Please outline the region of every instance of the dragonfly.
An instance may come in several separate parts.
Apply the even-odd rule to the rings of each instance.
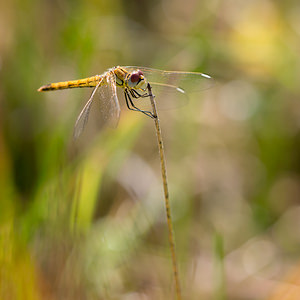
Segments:
[[[148,83],[152,86],[154,96],[162,92],[169,95],[186,95],[186,91],[192,90],[196,91],[206,89],[213,85],[213,80],[208,74],[192,72],[168,71],[136,66],[118,66],[109,69],[102,74],[76,80],[57,82],[41,86],[38,90],[39,92],[75,88],[82,88],[86,87],[93,88],[90,97],[81,111],[76,121],[74,129],[74,138],[77,139],[82,133],[88,121],[92,105],[96,98],[100,101],[100,105],[103,117],[109,122],[117,123],[120,116],[120,105],[117,90],[121,90],[125,98],[126,107],[130,110],[140,112],[151,118],[156,118],[151,111],[142,108],[138,105],[144,99],[148,97],[147,87]]]

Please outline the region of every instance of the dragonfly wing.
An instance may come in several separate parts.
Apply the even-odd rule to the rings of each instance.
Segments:
[[[97,92],[97,98],[101,101],[97,101],[97,105],[96,109],[98,124],[100,127],[107,126],[112,127],[116,127],[118,123],[120,115],[120,108],[118,99],[117,95],[116,86],[115,76],[113,72],[108,72],[105,77],[106,82]]]
[[[155,69],[136,66],[128,66],[123,68],[130,72],[138,69],[142,71],[147,81],[152,87],[153,94],[156,96],[156,101],[158,109],[162,110],[184,106],[187,102],[192,93],[207,89],[214,85],[214,80],[208,75],[202,73],[171,71],[166,71]],[[151,105],[149,103],[149,99],[145,98],[139,98],[135,100],[135,102],[139,108],[146,110],[151,109]]]
[[[91,107],[92,104],[94,99],[95,94],[100,86],[101,83],[103,79],[97,84],[97,85],[94,89],[89,99],[80,113],[76,121],[74,129],[74,133],[73,135],[76,140],[81,134],[86,125],[88,120]]]
[[[110,90],[108,93],[108,98],[110,98],[110,108],[109,112],[110,118],[110,125],[114,127],[116,127],[118,123],[120,116],[120,108],[119,101],[117,96],[116,85],[116,81],[115,76],[113,72],[110,72],[110,73],[107,79],[108,81],[108,87]]]
[[[214,80],[208,75],[203,73],[195,72],[166,71],[144,67],[134,66],[123,67],[131,72],[138,69],[142,71],[145,77],[149,83],[155,85],[155,84],[171,86],[178,88],[180,92],[184,91],[189,93],[196,92],[210,88],[214,85]]]
[[[117,126],[120,114],[120,109],[116,91],[115,75],[111,72],[106,72],[108,73],[104,74],[101,80],[95,88],[92,93],[88,101],[81,112],[76,122],[74,130],[74,139],[78,138],[82,133],[89,119],[89,127],[93,126],[97,131],[106,126],[115,127]]]
[[[154,83],[150,83],[152,90],[152,92],[155,97],[156,105],[159,110],[167,110],[181,107],[187,104],[189,100],[188,96],[185,92],[180,90],[175,86],[163,84]],[[148,110],[152,111],[151,101],[149,97],[141,97],[139,98],[132,98],[132,100],[137,107],[143,110]]]

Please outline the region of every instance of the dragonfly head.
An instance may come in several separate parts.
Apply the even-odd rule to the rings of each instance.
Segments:
[[[142,88],[142,86],[146,84],[146,80],[144,76],[142,71],[140,70],[135,70],[137,71],[133,71],[129,76],[126,82],[127,86],[130,88],[138,89]]]

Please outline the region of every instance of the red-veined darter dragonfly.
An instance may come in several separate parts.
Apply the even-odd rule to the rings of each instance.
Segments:
[[[151,111],[142,109],[137,106],[139,102],[149,96],[147,92],[147,83],[151,85],[154,96],[164,91],[168,94],[174,92],[183,96],[186,90],[201,90],[210,87],[213,83],[212,78],[208,75],[202,73],[173,71],[166,71],[142,67],[128,66],[123,67],[118,66],[110,69],[101,75],[97,75],[83,79],[53,83],[45,85],[39,88],[38,91],[45,91],[74,88],[91,87],[94,89],[89,99],[80,113],[75,124],[74,133],[75,138],[79,137],[87,123],[92,104],[97,94],[103,111],[105,110],[105,118],[117,121],[120,115],[120,107],[117,92],[117,88],[121,88],[125,97],[125,101],[128,109],[141,112],[152,118],[154,117]]]

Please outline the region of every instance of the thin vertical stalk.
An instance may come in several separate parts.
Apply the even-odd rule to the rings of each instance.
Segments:
[[[147,87],[152,107],[153,114],[153,118],[155,123],[156,132],[160,157],[161,171],[162,176],[164,193],[166,214],[167,220],[169,240],[170,250],[171,250],[172,262],[174,281],[175,281],[176,295],[177,300],[181,300],[181,293],[180,282],[179,278],[177,260],[176,255],[175,238],[172,221],[170,204],[168,187],[167,178],[166,166],[162,136],[157,112],[156,105],[150,84],[148,83]]]

